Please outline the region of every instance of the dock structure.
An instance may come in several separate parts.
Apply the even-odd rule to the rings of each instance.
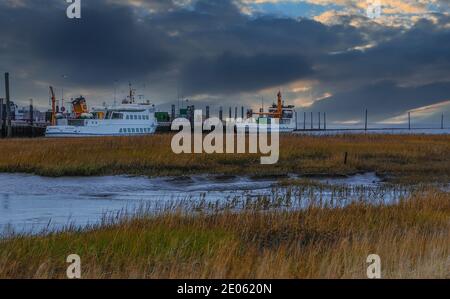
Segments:
[[[5,98],[0,98],[0,138],[25,137],[31,137],[44,136],[45,132],[45,123],[34,123],[34,107],[33,102],[34,101],[30,100],[30,105],[29,120],[15,120],[14,114],[14,110],[11,110],[11,107],[15,104],[11,101],[10,92],[10,79],[9,74],[7,71],[4,75],[5,85]]]
[[[323,131],[327,130],[327,117],[326,112],[314,112],[310,111],[310,112],[303,111],[303,119],[297,117],[300,115],[296,110],[295,114],[296,124],[297,122],[295,131]],[[319,125],[315,126],[315,122],[314,115],[317,114],[318,118],[318,124]],[[308,117],[310,118],[309,123],[308,122]]]

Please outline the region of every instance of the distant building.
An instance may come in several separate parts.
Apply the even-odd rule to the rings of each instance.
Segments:
[[[30,119],[30,107],[23,107],[17,108],[17,106],[16,105],[15,114],[15,120],[18,121],[29,121]],[[33,111],[33,122],[45,122],[46,118],[45,119],[45,114],[34,108]]]
[[[25,107],[20,107],[20,108],[12,101],[10,101],[11,120],[13,121],[20,122],[29,122],[30,120],[30,111],[29,106]],[[33,122],[45,122],[46,118],[45,119],[45,114],[34,108],[33,111]],[[0,119],[6,119],[6,102],[3,98],[2,100],[3,104],[0,108]]]

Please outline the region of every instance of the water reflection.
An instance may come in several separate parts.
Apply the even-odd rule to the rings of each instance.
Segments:
[[[1,195],[2,201],[1,199],[2,203],[2,207],[4,210],[8,210],[9,208],[10,202],[10,198],[9,200],[10,195],[8,194],[3,194]]]

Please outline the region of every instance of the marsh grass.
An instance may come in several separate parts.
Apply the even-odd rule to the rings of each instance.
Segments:
[[[366,259],[369,254],[377,254],[381,256],[383,278],[450,278],[450,194],[446,190],[431,187],[429,183],[450,183],[450,136],[393,136],[389,135],[307,136],[282,136],[280,140],[280,162],[275,165],[259,165],[259,155],[174,155],[170,148],[171,134],[135,138],[0,140],[0,172],[26,172],[49,176],[122,174],[157,175],[187,175],[197,173],[209,173],[225,175],[280,176],[280,186],[269,195],[233,197],[219,203],[196,198],[173,202],[106,215],[99,224],[81,228],[71,224],[57,233],[46,229],[39,235],[12,234],[0,240],[0,278],[66,278],[66,256],[75,253],[81,256],[83,278],[366,278]],[[392,183],[404,183],[392,189],[386,185],[377,188],[329,186],[304,178],[325,175],[345,175],[372,170]],[[299,179],[282,178],[287,173],[297,173],[303,176]],[[348,164],[343,163],[344,152],[348,152]],[[323,199],[331,195],[333,202]],[[410,185],[418,182],[424,185]]]
[[[280,139],[280,161],[274,165],[260,165],[260,154],[188,154],[174,155],[170,147],[171,134],[142,137],[128,137],[65,139],[24,139],[0,140],[0,172],[23,172],[49,176],[69,176],[78,175],[82,176],[120,174],[136,174],[153,176],[162,175],[174,175],[206,173],[222,174],[277,175],[291,173],[310,175],[324,174],[331,175],[350,174],[367,171],[374,171],[390,180],[404,183],[429,182],[448,182],[450,178],[450,136],[404,135],[352,135],[330,136],[307,136],[283,135]],[[344,164],[344,152],[348,152],[348,163]]]
[[[0,278],[65,278],[66,268],[65,258],[70,254],[75,253],[81,256],[83,278],[366,278],[366,256],[374,253],[380,255],[382,262],[382,275],[386,278],[450,278],[450,193],[430,189],[426,191],[417,192],[390,205],[355,202],[339,208],[329,208],[318,203],[299,210],[279,209],[275,196],[268,200],[260,198],[241,207],[238,211],[232,206],[224,206],[220,209],[203,206],[193,206],[189,202],[166,204],[150,210],[142,207],[132,213],[122,212],[105,216],[102,223],[82,229],[69,227],[59,232],[34,236],[14,235],[0,242]]]

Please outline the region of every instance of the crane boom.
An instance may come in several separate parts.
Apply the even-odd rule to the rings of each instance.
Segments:
[[[50,91],[52,104],[52,112],[51,121],[51,125],[54,126],[56,125],[56,99],[54,91],[52,86],[49,87]]]

